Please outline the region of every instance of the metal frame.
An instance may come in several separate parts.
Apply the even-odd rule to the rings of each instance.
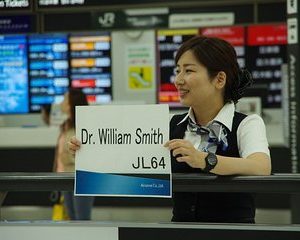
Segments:
[[[289,194],[291,197],[291,201],[292,223],[300,223],[300,210],[299,206],[300,202],[300,174],[276,174],[269,176],[220,176],[204,174],[181,174],[177,173],[172,175],[173,185],[173,192],[240,192],[263,193],[276,193]],[[60,191],[73,190],[74,186],[74,173],[54,173],[50,172],[32,173],[0,172],[0,219],[1,217],[1,206],[8,192],[15,191],[21,192],[24,191],[51,191],[56,190]]]

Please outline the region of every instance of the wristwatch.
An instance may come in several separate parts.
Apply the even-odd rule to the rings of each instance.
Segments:
[[[218,161],[216,154],[212,153],[213,152],[208,152],[207,156],[205,157],[205,161],[206,165],[204,169],[203,170],[203,171],[208,173],[217,165]]]

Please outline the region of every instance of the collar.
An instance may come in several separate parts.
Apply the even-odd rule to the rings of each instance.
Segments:
[[[220,122],[222,124],[230,131],[232,130],[232,126],[235,109],[235,107],[234,103],[226,103],[213,120],[210,121],[207,125],[207,126],[211,124],[214,121]],[[184,122],[189,118],[195,123],[196,123],[194,114],[192,108],[189,108],[189,110],[185,117],[176,125],[179,125]]]

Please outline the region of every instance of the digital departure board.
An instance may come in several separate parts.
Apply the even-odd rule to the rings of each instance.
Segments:
[[[112,99],[112,84],[111,61],[111,36],[107,33],[82,35],[71,35],[69,40],[70,42],[70,70],[71,86],[75,88],[82,88],[87,97],[89,103],[109,103]]]
[[[15,34],[26,33],[31,32],[35,30],[35,18],[34,16],[26,15],[22,15],[14,16],[8,15],[6,16],[0,15],[0,32],[3,34]]]
[[[28,113],[29,104],[28,103],[28,87],[27,54],[27,41],[25,35],[0,35],[0,114]]]
[[[238,62],[240,67],[245,67],[245,28],[241,26],[234,26],[232,27],[218,27],[202,28],[201,31],[201,35],[207,36],[210,37],[215,37],[223,39],[230,43],[234,48],[237,54]]]
[[[263,105],[264,108],[281,108],[282,94],[281,90],[282,86],[281,81],[282,74],[281,69],[282,64],[287,63],[287,29],[286,24],[275,24],[273,25],[256,25],[248,26],[247,31],[247,46],[246,50],[247,54],[246,63],[247,67],[251,72],[254,79],[254,86],[262,89],[266,89],[267,95]]]
[[[31,112],[36,112],[40,110],[42,104],[60,103],[63,99],[64,93],[68,90],[69,82],[68,44],[68,38],[66,34],[38,34],[29,36],[29,65],[30,87],[30,108]]]
[[[187,29],[181,30],[177,29],[175,30],[159,30],[157,33],[157,37],[158,57],[159,55],[158,63],[158,67],[159,75],[158,73],[159,84],[158,99],[158,103],[166,103],[173,107],[180,107],[182,106],[179,100],[179,96],[174,84],[175,80],[175,74],[174,72],[175,68],[175,64],[174,60],[176,52],[179,48],[183,42],[198,34],[198,29]]]

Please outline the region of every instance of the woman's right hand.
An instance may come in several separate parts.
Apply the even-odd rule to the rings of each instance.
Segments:
[[[80,149],[81,143],[75,136],[72,136],[69,142],[68,143],[68,149],[71,154],[75,156],[76,151]]]

